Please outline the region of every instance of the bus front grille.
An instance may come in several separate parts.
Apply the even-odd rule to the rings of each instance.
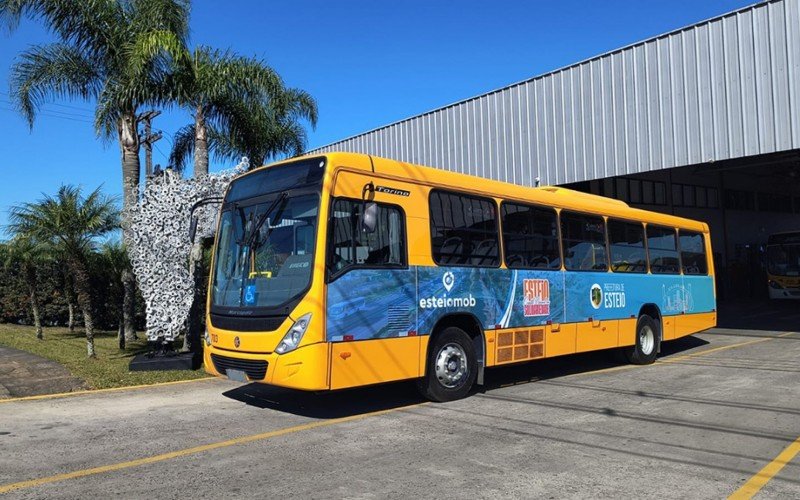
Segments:
[[[233,358],[219,355],[212,353],[211,358],[217,371],[223,375],[227,375],[227,369],[243,371],[247,375],[250,380],[262,380],[265,378],[268,364],[265,360],[256,360]]]

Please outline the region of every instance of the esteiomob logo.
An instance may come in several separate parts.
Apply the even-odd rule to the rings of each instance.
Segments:
[[[446,292],[441,296],[433,296],[426,298],[420,298],[419,307],[423,309],[431,309],[455,307],[474,307],[477,301],[471,293],[466,296],[460,297],[449,297],[448,295],[455,285],[455,277],[453,273],[449,271],[442,276],[442,284]]]
[[[450,292],[453,287],[455,283],[455,275],[449,271],[444,273],[442,280],[443,285],[448,293]]]

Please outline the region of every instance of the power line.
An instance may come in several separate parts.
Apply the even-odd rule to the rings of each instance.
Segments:
[[[166,163],[169,163],[169,157],[165,154],[163,152],[157,144],[158,143],[153,143],[153,145],[160,154],[165,159]]]
[[[90,114],[94,114],[93,110],[83,107],[65,104],[53,102],[47,104],[50,105],[60,107],[68,109],[73,109],[85,112]],[[3,95],[9,98],[13,97],[8,93],[0,90],[0,95]]]
[[[55,113],[81,118],[91,119],[95,115],[91,114],[77,113],[73,111],[66,111],[55,109],[49,109],[43,105],[40,111]],[[9,106],[15,106],[14,102],[8,100],[0,99],[0,104],[5,104]]]
[[[37,113],[38,115],[55,118],[58,118],[71,121],[85,123],[90,124],[94,124],[94,122],[90,120],[82,119],[72,116],[68,116],[56,114],[51,114],[56,112],[46,111],[42,111]],[[17,115],[19,114],[17,110],[10,108],[0,107],[0,111],[7,111]]]

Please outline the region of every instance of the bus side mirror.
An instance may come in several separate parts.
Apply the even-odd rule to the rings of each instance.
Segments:
[[[368,233],[372,233],[375,231],[377,224],[377,217],[378,207],[376,203],[372,202],[364,204],[362,219],[362,231]]]
[[[198,220],[197,216],[193,215],[190,222],[189,234],[189,238],[191,243],[194,243],[196,235]]]

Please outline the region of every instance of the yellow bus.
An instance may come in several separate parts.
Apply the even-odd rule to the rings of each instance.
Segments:
[[[623,202],[556,187],[529,188],[362,154],[334,153],[281,162],[243,174],[230,184],[220,211],[208,296],[204,357],[205,369],[213,375],[310,391],[333,390],[415,378],[424,396],[440,402],[464,397],[475,383],[483,384],[484,368],[603,349],[620,348],[632,363],[653,363],[662,343],[715,326],[714,273],[708,226],[700,222],[631,208]]]
[[[770,299],[800,299],[800,231],[791,231],[772,234],[768,237],[766,251],[768,290]]]

